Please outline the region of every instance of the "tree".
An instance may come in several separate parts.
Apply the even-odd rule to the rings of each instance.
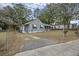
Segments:
[[[23,24],[29,21],[27,21],[27,16],[31,15],[29,14],[31,13],[27,11],[29,11],[28,7],[27,9],[23,4],[13,4],[13,7],[7,6],[0,10],[0,12],[1,18],[5,18],[4,22],[2,19],[0,21],[6,23],[6,25],[10,25],[8,24],[12,25],[10,24],[18,26]],[[10,18],[10,20],[6,20],[6,18]],[[31,11],[32,10],[30,10],[30,11]],[[11,23],[12,22],[14,23]]]
[[[47,23],[58,22],[64,24],[69,24],[71,22],[69,21],[73,19],[71,18],[76,18],[74,16],[78,14],[79,16],[78,11],[79,13],[78,9],[79,10],[78,6],[79,8],[79,4],[75,4],[74,2],[74,4],[70,3],[63,3],[65,4],[61,3],[49,3],[51,4],[47,4],[47,5],[44,9],[40,10],[43,12],[39,15],[40,20],[42,20],[43,22],[43,20],[47,22]],[[48,18],[48,22],[47,20]],[[76,11],[76,9],[77,9],[77,10]],[[43,18],[43,16],[44,16],[44,17]]]
[[[64,26],[63,31],[65,35],[68,31],[64,29],[67,29],[65,28],[69,29],[70,21],[73,19],[77,19],[79,15],[79,4],[77,3],[78,4],[74,3],[49,3],[51,4],[47,4],[47,6],[41,11],[43,11],[38,18],[43,22],[46,23],[50,24],[53,23],[57,23],[65,25]]]
[[[40,15],[41,11],[39,8],[36,8],[34,11],[34,17],[38,17]]]
[[[27,22],[26,17],[27,19],[27,16],[31,13],[27,11],[29,11],[28,7],[27,9],[23,4],[14,4],[14,9],[16,13],[16,14],[15,18],[20,20],[22,23],[20,24],[23,24]],[[17,19],[16,21],[18,22]],[[30,9],[30,11],[31,11],[31,10]]]
[[[50,9],[52,7],[48,8],[48,4],[46,8],[45,6],[45,8],[41,10],[40,15],[37,17],[43,22],[49,24],[54,22],[54,16],[55,16],[53,12],[54,10],[52,9],[54,8]]]
[[[17,26],[21,26],[23,24],[27,22],[26,18],[28,11],[27,13],[28,8],[27,10],[23,4],[17,4],[13,5],[13,7],[7,6],[1,9],[0,10],[0,26],[5,27],[6,24],[7,31],[6,44],[7,51],[11,50],[15,51],[13,50],[17,51],[15,50],[18,49],[20,45],[22,41],[18,41],[21,40],[17,38],[16,30]],[[19,42],[18,44],[16,43]],[[18,45],[19,43],[19,46]],[[8,50],[8,48],[9,48],[9,49]]]

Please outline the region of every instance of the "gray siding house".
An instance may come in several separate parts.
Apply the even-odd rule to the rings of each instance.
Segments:
[[[20,27],[20,31],[23,33],[29,32],[27,33],[39,32],[44,32],[45,30],[44,24],[40,21],[40,20],[36,19],[31,21],[27,23],[26,23]]]

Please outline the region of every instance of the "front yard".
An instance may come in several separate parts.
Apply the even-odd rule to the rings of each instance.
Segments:
[[[67,42],[73,40],[79,39],[78,38],[74,32],[69,30],[66,36],[67,37],[63,37],[63,33],[62,30],[54,30],[52,31],[47,32],[35,33],[31,33],[31,34],[39,37],[48,39],[54,41],[58,42],[56,43]]]
[[[33,33],[27,33],[23,34],[21,33],[17,33],[9,32],[11,33],[4,32],[0,32],[0,55],[13,55],[19,51],[19,49],[23,43],[24,39],[26,38],[27,41],[27,38],[32,39],[34,38],[31,38],[27,35],[31,35],[36,36],[41,38],[39,39],[43,38],[48,39],[52,41],[57,43],[68,42],[69,41],[78,39],[78,38],[74,32],[72,31],[68,31],[67,35],[65,36],[67,37],[63,37],[63,33],[62,30],[55,30],[47,32]],[[9,50],[5,49],[7,48],[7,43],[9,47],[10,44],[11,46],[7,49],[11,49]]]

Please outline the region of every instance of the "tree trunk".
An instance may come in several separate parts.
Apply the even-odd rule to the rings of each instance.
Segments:
[[[64,33],[65,29],[65,25],[64,24],[63,31],[63,40],[65,38],[65,34]]]

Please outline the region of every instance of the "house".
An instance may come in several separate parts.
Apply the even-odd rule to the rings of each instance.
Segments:
[[[52,25],[52,29],[58,30],[62,30],[63,28],[67,29],[72,29],[72,24],[68,25],[59,24],[55,23],[50,24]],[[69,25],[69,28],[68,27]]]
[[[33,20],[27,23],[26,23],[20,27],[20,32],[25,33],[27,32],[28,33],[41,32],[43,32],[51,30],[51,25],[42,23],[39,19],[33,19]]]
[[[68,25],[66,24],[67,25],[59,24],[58,24],[53,23],[52,25],[54,30],[55,29],[64,29],[62,28],[68,29],[73,29],[77,27],[75,26],[79,26],[79,20],[71,20],[69,25]],[[69,28],[67,27],[69,26]]]
[[[45,30],[45,26],[47,31],[48,29],[46,28],[50,26],[46,24],[43,24],[39,19],[35,19],[31,21],[27,23],[26,23],[20,27],[20,32],[26,33],[26,32],[30,33],[37,32],[44,32]]]
[[[45,24],[43,23],[45,30],[45,31],[49,31],[52,30],[52,25],[49,24]]]

